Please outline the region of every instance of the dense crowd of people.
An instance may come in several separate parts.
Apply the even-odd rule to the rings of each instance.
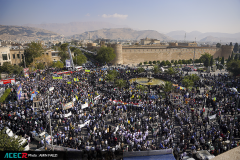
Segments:
[[[136,89],[137,83],[130,84],[130,79],[138,77],[147,76],[146,73],[140,74],[133,68],[116,68],[118,75],[115,79],[123,79],[127,81],[127,87],[123,88],[114,87],[114,83],[105,81],[104,77],[108,71],[94,68],[89,73],[84,70],[67,74],[61,74],[62,78],[53,79],[57,73],[46,71],[40,72],[37,78],[16,78],[22,85],[22,92],[25,93],[22,100],[17,100],[1,104],[0,117],[0,122],[1,128],[6,127],[10,128],[13,132],[26,137],[32,137],[32,131],[39,133],[45,131],[50,134],[50,129],[52,130],[53,144],[80,150],[106,150],[139,151],[167,149],[173,148],[175,157],[181,158],[186,155],[193,156],[196,151],[201,150],[207,150],[213,154],[217,155],[237,146],[240,135],[239,132],[240,123],[235,119],[233,115],[238,114],[238,104],[239,95],[229,88],[236,88],[240,87],[240,79],[235,77],[231,77],[226,74],[199,74],[200,79],[194,83],[193,89],[189,90],[174,89],[167,93],[165,97],[159,93],[163,92],[163,86],[158,85],[148,86],[149,90],[143,91]],[[176,85],[182,86],[181,81],[184,76],[184,72],[180,72],[174,76],[164,73],[153,75],[153,77],[171,81]],[[173,103],[173,99],[168,96],[171,92],[175,92],[182,96],[182,100],[178,103]],[[9,84],[1,87],[9,87],[13,88],[13,92],[17,92],[18,86]],[[36,97],[31,101],[31,95],[33,91],[38,91]],[[41,140],[38,147],[43,146],[46,142]],[[52,129],[50,127],[49,115],[52,122]],[[54,87],[53,91],[49,91],[50,87]],[[33,138],[29,138],[29,142],[33,140]],[[34,100],[39,103],[33,104]],[[66,108],[68,103],[70,107]]]

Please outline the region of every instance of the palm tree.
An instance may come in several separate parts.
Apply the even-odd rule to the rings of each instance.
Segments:
[[[194,83],[193,81],[187,78],[184,78],[182,81],[182,83],[184,86],[185,87],[188,89],[190,88],[188,87],[192,87]]]
[[[164,85],[163,89],[164,87],[164,92],[166,93],[171,91],[173,87],[172,83],[168,81],[167,82],[166,81]]]
[[[122,79],[120,79],[116,81],[116,86],[120,88],[121,89],[126,86],[126,81]]]

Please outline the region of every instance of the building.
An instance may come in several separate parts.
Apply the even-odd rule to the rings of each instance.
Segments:
[[[6,46],[4,46],[0,47],[0,66],[2,66],[4,62],[8,62],[11,63],[10,50],[10,45]]]
[[[143,45],[156,44],[160,44],[160,40],[154,39],[150,39],[147,37],[144,39],[140,39],[140,44]]]
[[[44,50],[43,54],[48,55],[51,57],[51,61],[55,62],[60,61],[61,57],[59,56],[58,55],[59,51],[55,51],[51,49],[49,49],[45,51]]]
[[[24,62],[24,48],[21,46],[12,46],[10,50],[11,64],[14,65],[18,65],[22,62]]]

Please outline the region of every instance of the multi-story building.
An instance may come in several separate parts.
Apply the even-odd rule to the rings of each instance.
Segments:
[[[43,54],[48,55],[52,58],[51,59],[53,62],[60,61],[61,57],[59,56],[58,55],[59,51],[55,51],[51,49],[49,49],[45,51],[44,50]]]
[[[10,52],[11,57],[11,61],[12,65],[18,65],[22,62],[24,62],[24,48],[21,46],[13,46],[15,47],[11,47]]]
[[[8,62],[11,63],[10,50],[10,45],[6,46],[4,46],[0,47],[0,66],[2,66],[4,62]]]

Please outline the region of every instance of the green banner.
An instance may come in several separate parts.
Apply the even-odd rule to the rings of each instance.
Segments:
[[[85,72],[90,72],[90,70],[85,70]]]
[[[62,75],[61,77],[54,77],[54,76],[51,78],[56,79],[62,79]]]

